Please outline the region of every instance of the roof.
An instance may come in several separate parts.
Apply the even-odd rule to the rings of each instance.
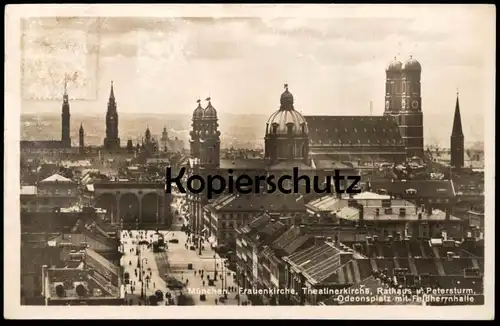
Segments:
[[[395,196],[400,196],[408,198],[414,197],[418,198],[422,197],[443,198],[447,198],[455,196],[455,188],[453,182],[449,180],[413,180],[403,181],[385,180],[387,181],[378,180],[370,182],[370,187],[372,191],[377,192],[384,190],[388,193],[390,193]],[[412,189],[417,191],[409,194],[407,191]]]
[[[295,168],[298,168],[300,173],[300,170],[316,170],[312,166],[308,165],[301,161],[297,160],[289,160],[285,161],[279,162],[273,165],[269,166],[269,170],[272,171],[292,171],[294,167]]]
[[[105,189],[165,189],[165,182],[148,182],[126,181],[121,181],[115,182],[117,181],[109,182],[102,181],[94,183],[94,190]]]
[[[327,212],[340,209],[346,206],[347,202],[343,200],[339,199],[335,196],[329,195],[318,198],[312,201],[307,204],[308,208],[319,211],[327,211]]]
[[[37,187],[35,186],[29,185],[31,186],[21,186],[20,193],[21,196],[36,196],[37,192]]]
[[[258,231],[258,230],[262,228],[270,222],[271,218],[268,214],[262,214],[249,223],[245,225],[241,228],[242,233],[247,234],[254,233]]]
[[[288,256],[287,260],[292,266],[294,268],[300,272],[310,281],[316,283],[320,283],[328,279],[340,266],[340,250],[334,247],[333,244],[325,242],[311,247]]]
[[[399,128],[394,118],[387,116],[305,116],[309,130],[309,136],[312,146],[332,146],[353,145],[376,146],[403,146],[403,142],[400,133]]]
[[[313,165],[314,165],[316,169],[322,170],[326,170],[333,169],[333,170],[338,169],[353,169],[353,167],[341,162],[336,161],[338,160],[330,159],[320,158],[320,155],[317,155],[313,156]]]
[[[69,161],[63,161],[62,160],[61,165],[68,168],[71,167],[89,167],[91,166],[91,162],[88,160],[83,160],[71,161],[67,160]]]
[[[275,193],[269,194],[237,194],[225,195],[217,199],[217,200],[209,206],[218,211],[234,212],[239,211],[243,212],[260,211],[279,212],[292,211],[296,212],[301,211],[305,211],[304,199],[305,198],[298,194],[287,194]]]
[[[256,158],[251,158],[245,159],[239,158],[237,159],[220,159],[220,169],[247,170],[266,170],[266,165],[264,160]]]
[[[62,141],[56,140],[39,140],[35,141],[27,140],[21,140],[20,143],[21,149],[51,149],[66,148],[67,146]]]
[[[44,183],[50,183],[54,182],[69,183],[74,183],[73,181],[69,179],[58,174],[53,174],[53,175],[39,182]]]
[[[433,209],[430,215],[425,212],[419,212],[416,206],[410,203],[406,206],[391,206],[391,212],[380,206],[364,206],[363,211],[364,211],[363,218],[366,222],[367,220],[376,221],[414,221],[419,220],[419,213],[422,221],[442,221],[446,219],[446,214],[444,211],[437,209]],[[348,220],[359,220],[359,209],[352,207],[345,207],[334,212],[337,216],[337,217]],[[460,219],[454,216],[449,216],[449,220],[461,221]],[[405,210],[404,216],[400,216],[400,208]],[[376,215],[376,210],[379,209],[379,215]]]

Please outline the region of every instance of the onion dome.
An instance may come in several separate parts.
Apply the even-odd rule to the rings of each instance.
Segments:
[[[307,124],[305,119],[302,114],[295,110],[293,106],[293,95],[288,90],[288,85],[285,85],[286,91],[281,95],[280,104],[281,104],[280,109],[273,113],[270,117],[267,123],[267,133],[273,135],[281,135],[285,136],[290,134],[297,135],[303,135],[308,133]]]
[[[412,56],[410,56],[410,57],[405,63],[403,69],[407,70],[408,71],[421,71],[421,67],[420,63],[416,60],[412,58]]]
[[[217,117],[217,112],[215,108],[211,105],[211,99],[210,97],[206,99],[208,102],[208,106],[205,108],[204,113],[204,118],[207,119],[216,119]]]
[[[386,69],[387,72],[400,72],[402,69],[403,64],[395,57],[394,58],[388,65]]]
[[[204,109],[201,106],[201,101],[199,100],[197,100],[198,106],[194,111],[193,114],[193,119],[199,119],[203,118],[204,113]]]

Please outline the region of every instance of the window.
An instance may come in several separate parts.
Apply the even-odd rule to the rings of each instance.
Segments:
[[[59,195],[59,189],[55,189],[55,195]]]
[[[67,191],[68,195],[72,195],[72,190],[70,189],[68,189],[68,193]]]

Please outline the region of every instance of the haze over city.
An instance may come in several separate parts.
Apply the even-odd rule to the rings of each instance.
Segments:
[[[68,89],[71,101],[71,114],[75,116],[86,114],[104,118],[110,83],[114,81],[119,113],[123,116],[132,113],[167,114],[190,113],[196,105],[196,99],[211,96],[219,113],[254,113],[268,115],[277,109],[279,96],[286,81],[295,97],[297,110],[309,115],[377,115],[383,112],[385,67],[395,56],[403,62],[411,55],[422,64],[422,101],[426,142],[446,143],[450,134],[456,94],[459,89],[464,129],[467,141],[482,141],[484,112],[488,112],[494,94],[490,74],[493,68],[492,43],[483,40],[493,35],[489,25],[478,13],[483,7],[454,6],[449,7],[400,11],[397,7],[384,17],[316,19],[283,18],[273,19],[249,18],[117,18],[46,18],[25,20],[25,52],[23,113],[59,113],[64,74],[71,76]],[[51,53],[42,61],[34,60],[43,53]],[[64,49],[60,44],[72,40]],[[374,107],[370,113],[370,100]]]

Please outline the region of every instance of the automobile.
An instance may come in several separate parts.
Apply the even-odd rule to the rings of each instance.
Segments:
[[[179,243],[179,240],[177,239],[173,239],[169,240],[169,243]]]
[[[164,295],[162,291],[160,290],[156,290],[155,293],[155,295],[158,299],[158,301],[162,301],[164,297]]]
[[[195,246],[190,246],[189,249],[193,251],[195,250]]]

